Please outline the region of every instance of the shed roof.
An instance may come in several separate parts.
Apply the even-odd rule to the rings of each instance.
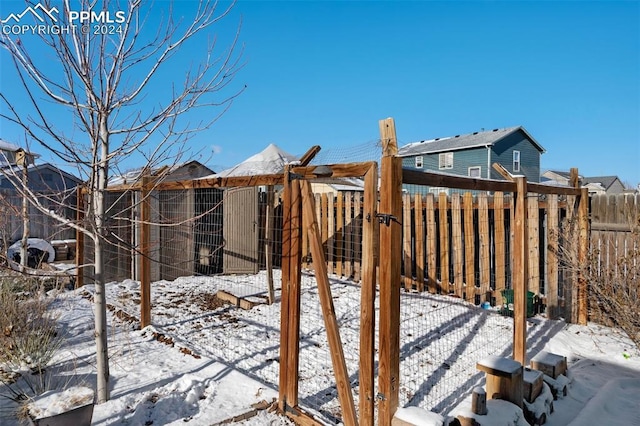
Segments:
[[[525,135],[540,152],[545,152],[544,148],[521,126],[517,126],[500,129],[495,129],[488,131],[475,132],[467,134],[421,141],[408,144],[399,149],[398,156],[403,157],[425,154],[454,151],[478,147],[482,147],[495,144],[504,138],[518,131],[522,131]]]

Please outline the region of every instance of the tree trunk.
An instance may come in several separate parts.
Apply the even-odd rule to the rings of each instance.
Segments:
[[[95,294],[94,298],[96,350],[97,362],[97,400],[98,404],[108,401],[110,397],[109,380],[109,370],[107,336],[106,302],[104,270],[104,258],[105,194],[107,185],[108,159],[108,139],[107,116],[102,116],[100,122],[100,133],[99,142],[100,146],[98,174],[93,196],[96,229],[94,266],[95,272]]]

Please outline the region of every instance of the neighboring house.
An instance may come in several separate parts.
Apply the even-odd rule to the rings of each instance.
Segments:
[[[27,178],[28,186],[32,191],[46,193],[58,193],[72,189],[83,183],[80,179],[48,163],[37,165],[30,165],[27,169]],[[16,190],[11,180],[20,179],[22,175],[22,166],[3,166],[3,171],[0,175],[0,189],[7,190]]]
[[[403,158],[403,167],[434,172],[440,172],[477,178],[501,179],[500,175],[492,168],[492,163],[499,163],[514,175],[524,175],[530,182],[540,182],[540,156],[546,150],[521,126],[497,129],[416,142],[404,146],[399,149],[398,155]]]
[[[626,191],[624,185],[617,176],[599,176],[597,177],[584,177],[581,181],[581,185],[588,188],[590,194],[620,194]]]
[[[75,218],[76,194],[74,190],[83,181],[49,163],[35,165],[34,162],[38,155],[24,150],[18,146],[0,139],[0,233],[3,240],[12,241],[19,239],[22,235],[23,219],[21,215],[22,209],[22,198],[15,185],[23,179],[23,166],[17,164],[19,156],[23,152],[27,170],[27,185],[30,190],[38,194],[38,200],[48,210],[53,210],[60,214],[69,218]],[[29,203],[28,210],[29,222],[29,237],[47,239],[70,239],[75,237],[75,231],[69,228],[61,227],[59,222],[41,211]]]
[[[624,185],[617,176],[609,176],[587,177],[579,176],[579,182],[581,186],[588,188],[589,194],[617,194],[624,193],[625,189]],[[545,183],[551,183],[563,186],[570,186],[570,173],[565,171],[549,170],[542,173],[542,181]]]
[[[171,182],[195,179],[211,175],[215,172],[195,159],[191,161],[175,165],[166,171],[161,181],[164,182]],[[136,168],[120,175],[112,176],[109,180],[109,186],[112,186],[124,184],[131,184],[136,182],[140,179],[143,168]],[[160,167],[153,169],[152,174],[157,172],[160,168]]]
[[[566,171],[552,170],[547,170],[541,174],[541,182],[547,184],[553,184],[561,186],[569,186],[570,178],[570,172]],[[578,179],[581,179],[580,175]]]

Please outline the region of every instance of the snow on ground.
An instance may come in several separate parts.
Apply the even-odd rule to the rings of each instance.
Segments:
[[[280,302],[270,306],[262,304],[246,311],[220,301],[213,295],[221,289],[255,301],[263,300],[266,287],[265,277],[263,273],[254,276],[187,277],[152,284],[152,326],[138,330],[140,291],[138,282],[127,280],[106,285],[109,307],[109,343],[112,391],[110,402],[95,406],[93,424],[165,425],[173,424],[211,425],[253,411],[253,404],[276,399],[278,379]],[[470,407],[468,396],[472,388],[483,381],[474,363],[488,355],[508,353],[511,336],[510,319],[448,297],[412,294],[403,298],[401,404],[434,408],[441,414]],[[537,317],[529,320],[530,356],[542,350],[568,356],[571,383],[568,396],[554,402],[555,410],[546,423],[552,426],[572,424],[640,424],[640,409],[635,401],[640,387],[640,353],[622,332],[593,324],[583,327]],[[339,410],[327,342],[314,278],[304,275],[301,302],[300,402],[302,406],[321,416],[328,425],[339,422]],[[57,356],[51,370],[62,369],[69,377],[67,384],[95,386],[95,349],[93,337],[92,285],[81,289],[61,294],[56,304],[66,339],[65,347]],[[352,283],[333,279],[331,288],[357,407],[357,347],[359,339],[359,287]],[[291,424],[286,419],[263,409],[255,416],[240,423],[251,425],[276,425]],[[433,415],[425,416],[424,424],[438,424]],[[3,409],[1,425],[12,425]],[[409,409],[410,416],[419,416],[420,411]],[[497,408],[493,414],[505,411]]]

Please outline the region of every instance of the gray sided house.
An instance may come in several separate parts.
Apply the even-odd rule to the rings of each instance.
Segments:
[[[540,156],[546,150],[521,126],[507,128],[476,132],[469,134],[439,138],[411,143],[400,148],[398,154],[403,160],[403,168],[408,168],[432,172],[438,172],[478,178],[503,179],[492,167],[492,163],[499,163],[514,175],[525,175],[527,180],[536,183],[540,181]]]

